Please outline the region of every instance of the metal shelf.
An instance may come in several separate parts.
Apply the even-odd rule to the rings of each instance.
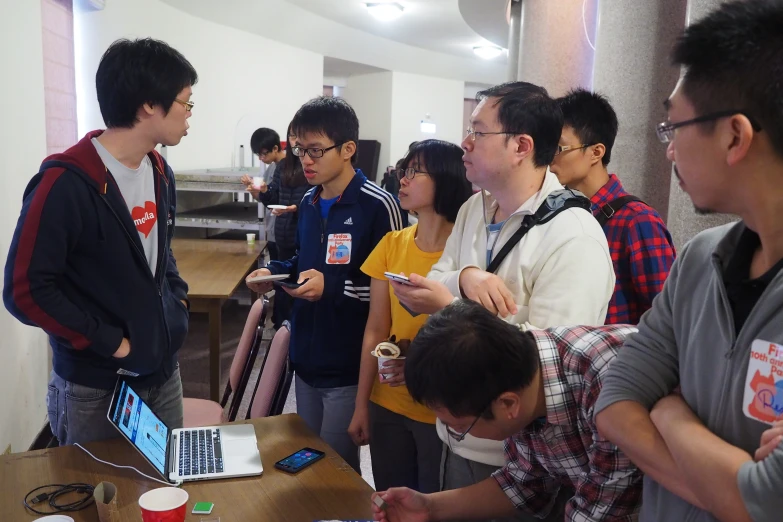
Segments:
[[[256,231],[263,228],[263,218],[258,216],[258,207],[257,203],[230,202],[183,212],[177,215],[177,226],[188,227]]]
[[[236,193],[243,194],[247,192],[244,185],[240,183],[214,182],[201,181],[177,181],[176,189],[179,190],[193,192],[208,192],[231,193]]]

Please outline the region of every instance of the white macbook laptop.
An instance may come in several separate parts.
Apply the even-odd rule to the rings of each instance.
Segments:
[[[257,444],[254,426],[248,424],[176,429],[170,430],[127,383],[120,378],[116,386],[112,402],[107,415],[108,419],[120,432],[165,479],[172,482],[226,478],[261,475],[263,468]]]

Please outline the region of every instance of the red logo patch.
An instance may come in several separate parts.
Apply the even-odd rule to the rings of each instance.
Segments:
[[[131,215],[135,225],[138,231],[143,234],[145,238],[148,237],[157,220],[157,211],[156,204],[148,200],[143,208],[138,206],[133,208]]]

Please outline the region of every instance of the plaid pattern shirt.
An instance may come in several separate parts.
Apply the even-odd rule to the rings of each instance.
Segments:
[[[653,208],[642,202],[630,202],[617,211],[603,226],[609,247],[616,277],[615,289],[609,304],[605,324],[638,324],[642,314],[650,308],[654,297],[661,291],[675,257],[675,252],[671,236],[660,216]],[[598,215],[601,207],[618,198],[628,194],[616,176],[611,174],[610,179],[591,199],[593,215]]]
[[[635,521],[642,502],[642,473],[619,449],[599,434],[593,420],[593,410],[608,368],[628,334],[635,332],[637,328],[627,325],[595,327],[559,327],[546,330],[531,330],[539,348],[547,414],[545,418],[536,420],[523,431],[505,441],[506,466],[492,475],[516,507],[539,517],[545,517],[551,510],[561,485],[574,488],[575,493],[566,506],[566,522]]]

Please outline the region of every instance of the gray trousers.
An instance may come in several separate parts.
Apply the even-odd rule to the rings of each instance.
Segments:
[[[439,474],[442,443],[436,432],[435,425],[416,421],[370,402],[370,448],[374,481],[377,491],[383,491],[393,487],[407,487],[423,493],[431,493],[439,491]]]
[[[444,444],[442,453],[441,466],[441,482],[442,490],[449,490],[463,488],[480,482],[490,477],[492,473],[499,469],[498,467],[465,459],[451,452],[448,445]],[[552,511],[546,518],[542,519],[520,511],[513,518],[493,519],[487,522],[543,522],[563,522],[565,517],[565,506],[568,500],[572,497],[574,492],[571,488],[561,488]]]
[[[108,422],[107,415],[114,390],[92,388],[66,381],[52,371],[49,381],[47,399],[47,410],[52,433],[58,438],[60,445],[66,445],[116,438],[122,435]],[[134,389],[156,415],[171,429],[181,428],[183,424],[183,411],[182,388],[178,365],[171,377],[163,385]]]
[[[359,449],[353,442],[347,431],[353,415],[358,387],[357,385],[335,388],[314,388],[305,383],[297,374],[295,380],[295,391],[297,411],[311,430],[333,448],[355,471],[361,475]]]

